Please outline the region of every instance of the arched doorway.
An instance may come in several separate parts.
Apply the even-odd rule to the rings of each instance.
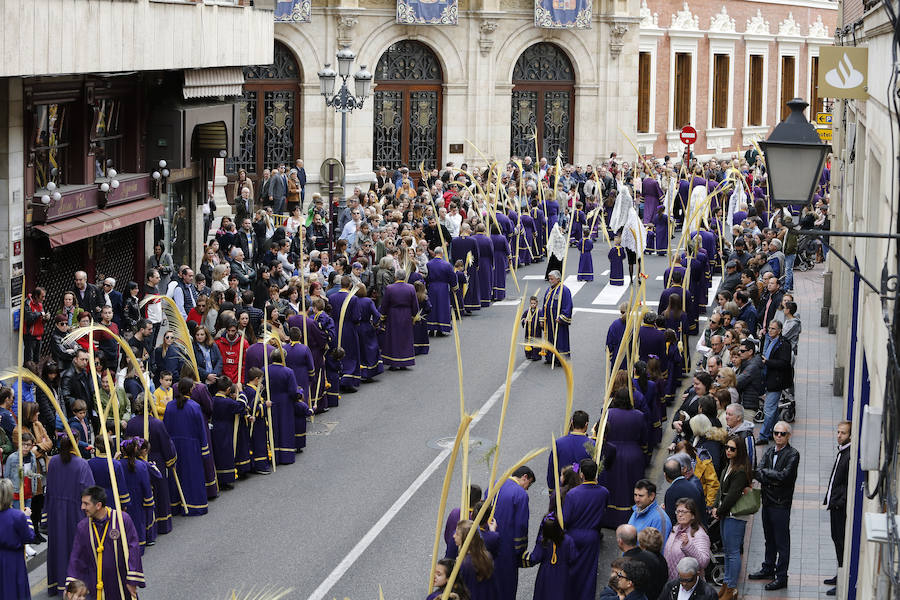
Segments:
[[[379,59],[375,73],[373,157],[376,168],[382,165],[391,171],[405,164],[413,171],[417,171],[423,161],[426,169],[438,168],[440,160],[442,117],[442,70],[434,53],[424,44],[414,41],[400,41],[390,46]]]
[[[281,161],[290,167],[299,156],[300,124],[300,101],[299,86],[302,78],[298,63],[289,49],[276,40],[274,48],[274,61],[271,65],[244,67],[245,82],[243,97],[238,106],[240,143],[237,153],[229,166],[232,173],[242,168],[250,174],[260,176],[263,169],[276,167]]]
[[[575,81],[573,65],[562,49],[552,43],[541,43],[533,44],[523,52],[517,61],[513,73],[512,109],[511,118],[511,154],[521,157],[532,156],[537,163],[538,156],[534,138],[535,128],[540,142],[540,154],[553,163],[559,149],[564,162],[572,160],[574,135]]]

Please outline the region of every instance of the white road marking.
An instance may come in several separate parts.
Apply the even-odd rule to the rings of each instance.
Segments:
[[[570,291],[573,298],[584,286],[587,282],[579,281],[577,279],[577,275],[569,275],[564,279],[564,284]]]
[[[595,305],[610,305],[614,306],[618,304],[626,291],[630,289],[629,287],[623,285],[617,286],[607,283],[601,291],[591,303]],[[617,309],[615,314],[618,314]]]
[[[610,269],[605,269],[601,274],[601,276],[608,276],[610,272]]]
[[[574,313],[583,313],[596,314],[613,315],[620,316],[620,313],[618,309],[592,308],[585,307],[575,307],[573,310]],[[707,320],[707,316],[701,316],[698,320],[702,322]]]
[[[722,275],[716,275],[711,278],[710,293],[714,296],[718,289],[722,279]]]
[[[307,600],[323,600],[329,592],[350,569],[356,561],[404,507],[412,497],[449,456],[453,449],[447,448],[440,453],[420,474],[342,560],[321,584],[313,591]],[[474,416],[470,426],[470,431],[497,402],[503,395],[505,388],[505,380],[482,406]],[[513,372],[511,379],[513,383],[533,361],[524,361]]]
[[[662,276],[664,275],[659,275],[654,279],[657,281],[662,281],[664,277]]]
[[[544,280],[544,276],[542,275],[526,275],[522,277],[522,279],[527,280]]]

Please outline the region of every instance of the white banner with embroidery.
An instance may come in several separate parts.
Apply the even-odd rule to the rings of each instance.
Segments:
[[[458,0],[397,0],[397,20],[398,24],[417,25],[458,25]]]
[[[274,21],[279,22],[309,23],[311,20],[311,0],[277,0],[275,5],[274,16]]]
[[[590,29],[592,18],[592,0],[535,0],[535,8],[534,21],[536,27],[544,28],[563,29],[567,28]]]

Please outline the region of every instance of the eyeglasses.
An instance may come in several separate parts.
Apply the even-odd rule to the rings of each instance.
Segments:
[[[692,511],[691,511],[687,509],[676,509],[675,513],[678,514],[693,514]]]
[[[732,451],[736,452],[737,451],[737,447],[736,446],[732,446],[728,445],[730,446],[726,446],[726,451]]]
[[[772,433],[776,436],[789,436],[790,434],[789,432],[781,431],[775,431]]]

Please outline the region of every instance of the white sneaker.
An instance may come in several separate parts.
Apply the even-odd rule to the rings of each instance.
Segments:
[[[26,556],[30,558],[34,556],[38,553],[37,552],[31,545],[27,545],[26,544],[25,549]]]

